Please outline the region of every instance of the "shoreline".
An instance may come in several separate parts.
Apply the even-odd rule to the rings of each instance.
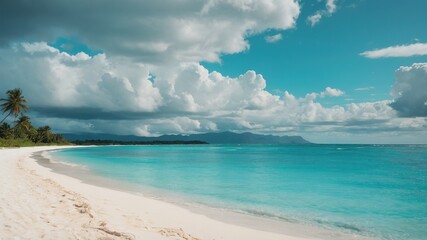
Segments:
[[[12,171],[11,167],[15,165],[23,177],[29,178],[34,177],[57,186],[56,193],[63,191],[71,193],[82,198],[80,203],[68,203],[74,207],[77,213],[84,214],[88,219],[89,227],[75,226],[75,231],[89,235],[83,239],[93,238],[91,234],[106,235],[118,239],[138,239],[142,238],[157,239],[280,239],[298,240],[319,239],[363,239],[358,236],[314,228],[300,224],[286,223],[269,219],[226,210],[194,205],[184,206],[175,202],[149,197],[130,191],[126,191],[118,186],[114,187],[102,185],[100,186],[88,179],[81,179],[72,173],[68,174],[61,173],[39,163],[31,156],[37,152],[68,148],[66,147],[34,147],[18,149],[1,149],[3,155],[9,158],[8,171]],[[30,194],[27,198],[31,199],[35,197]],[[70,216],[57,216],[65,219]],[[92,233],[87,233],[87,229],[91,229]],[[70,166],[63,170],[69,170]],[[45,189],[49,187],[41,185]]]
[[[286,235],[302,237],[306,238],[344,240],[351,240],[370,239],[365,236],[357,235],[343,231],[337,231],[333,229],[314,225],[301,223],[295,220],[281,218],[271,215],[259,215],[241,210],[211,205],[197,201],[193,201],[190,197],[184,195],[150,187],[143,187],[122,181],[110,179],[94,174],[84,166],[71,164],[62,159],[57,159],[49,153],[53,151],[44,151],[40,152],[36,152],[33,156],[39,164],[50,169],[54,172],[75,178],[87,184],[128,193],[147,198],[176,205],[192,212],[196,214],[200,214],[221,222],[252,229]]]

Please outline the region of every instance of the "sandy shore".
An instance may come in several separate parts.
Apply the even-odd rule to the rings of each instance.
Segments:
[[[53,172],[49,169],[41,166],[30,156],[35,152],[65,147],[30,147],[32,148],[0,149],[0,239],[154,239],[180,239],[193,240],[197,239],[252,240],[279,240],[328,239],[332,237],[312,237],[300,230],[296,232],[289,229],[290,234],[265,231],[217,220],[173,204],[135,194],[110,189],[84,183],[80,180]]]

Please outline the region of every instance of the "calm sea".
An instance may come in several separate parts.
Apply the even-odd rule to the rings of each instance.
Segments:
[[[95,174],[113,179],[164,192],[182,195],[186,199],[199,203],[222,208],[226,208],[266,217],[315,225],[340,231],[368,236],[378,239],[427,239],[427,145],[308,145],[288,146],[266,145],[180,145],[178,146],[112,146],[68,149],[51,153],[54,158],[74,164],[83,165]]]

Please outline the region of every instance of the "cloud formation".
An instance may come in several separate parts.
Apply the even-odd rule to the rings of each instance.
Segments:
[[[316,25],[318,23],[319,23],[322,17],[322,14],[318,12],[313,15],[308,17],[307,19],[310,24],[312,27]]]
[[[409,57],[416,56],[427,55],[427,43],[414,43],[416,44],[405,45],[393,46],[385,48],[374,50],[362,52],[360,55],[368,58],[378,58],[399,57]]]
[[[328,13],[331,14],[335,12],[337,8],[336,3],[337,0],[326,0],[326,8]]]
[[[328,86],[324,91],[308,93],[304,96],[296,96],[289,92],[273,93],[267,91],[267,80],[253,69],[243,72],[238,76],[229,77],[217,72],[211,72],[201,65],[201,61],[219,61],[222,55],[242,52],[250,48],[248,38],[254,35],[280,31],[295,27],[295,22],[300,12],[299,0],[268,0],[264,1],[242,0],[163,1],[103,0],[86,1],[42,0],[36,2],[16,0],[0,2],[0,89],[22,88],[31,105],[31,116],[35,125],[49,124],[58,132],[96,132],[124,134],[152,135],[217,131],[251,131],[259,133],[312,135],[336,134],[336,136],[375,133],[413,132],[427,129],[425,118],[397,118],[397,112],[402,116],[423,116],[413,108],[408,115],[404,110],[410,103],[409,96],[423,95],[396,83],[394,88],[404,95],[394,95],[394,101],[355,103],[339,106],[324,106],[322,98],[344,96],[344,91]],[[74,54],[64,52],[46,42],[56,42],[59,38],[74,39],[94,50],[91,55],[82,52]],[[312,16],[311,24],[315,25],[324,17],[332,15],[337,9],[336,0],[325,0],[325,9],[317,12]],[[412,86],[419,88],[425,86],[418,80],[401,80]],[[281,33],[265,37],[266,42],[279,41],[282,37]],[[410,73],[418,78],[423,75],[413,65],[406,75]]]
[[[400,116],[407,117],[427,117],[427,63],[416,63],[411,66],[407,67],[401,67],[397,70],[396,75],[396,81],[392,88],[391,94],[394,99],[394,101],[389,105],[398,112]]]
[[[312,27],[319,23],[321,19],[325,16],[330,16],[334,13],[335,13],[337,8],[336,3],[337,0],[326,0],[326,4],[325,5],[326,9],[317,11],[314,15],[309,16],[307,19],[308,22]]]
[[[297,0],[272,0],[264,1],[242,0],[237,1],[225,0],[210,0],[194,1],[190,0],[170,1],[147,0],[143,1],[124,0],[119,2],[112,0],[96,0],[92,1],[78,0],[72,2],[65,0],[42,0],[35,2],[20,0],[0,2],[0,30],[0,45],[28,39],[42,39],[48,42],[52,42],[57,38],[67,36],[77,37],[92,48],[100,49],[109,55],[129,57],[144,63],[218,61],[221,54],[231,54],[240,52],[250,48],[246,37],[271,29],[283,30],[294,27],[296,19],[301,11]]]
[[[111,111],[139,111],[150,112],[159,108],[163,100],[158,90],[150,80],[149,72],[143,65],[120,58],[107,58],[105,54],[101,54],[91,57],[82,52],[75,55],[70,55],[49,46],[44,42],[16,44],[10,49],[0,49],[0,61],[2,65],[0,74],[2,89],[11,89],[20,86],[26,93],[30,94],[32,105],[38,107],[89,107],[103,109]]]
[[[353,89],[356,91],[369,91],[374,89],[374,87],[372,86],[368,86],[370,87],[361,87]]]
[[[399,130],[408,131],[414,128],[424,128],[425,122],[418,120],[400,120],[390,105],[390,101],[350,104],[343,106],[326,107],[317,102],[317,98],[342,96],[344,91],[327,86],[323,92],[308,93],[303,97],[298,97],[286,91],[278,95],[266,91],[266,81],[263,76],[251,70],[234,78],[225,76],[217,72],[210,72],[199,63],[184,63],[173,66],[147,65],[131,61],[127,58],[109,57],[105,54],[99,54],[91,57],[83,53],[72,55],[62,52],[42,42],[17,44],[10,48],[0,48],[0,89],[8,89],[20,86],[31,104],[35,124],[49,124],[59,132],[103,132],[124,134],[155,135],[180,133],[184,134],[213,131],[251,131],[261,133],[288,134],[300,134],[321,132],[350,133],[358,132]]]
[[[266,36],[265,39],[267,43],[274,43],[279,41],[282,40],[282,34],[278,33],[280,34],[270,35],[272,36]]]
[[[344,92],[338,89],[335,89],[330,87],[326,87],[325,91],[324,91],[320,93],[320,97],[330,96],[331,97],[336,97],[344,95]]]

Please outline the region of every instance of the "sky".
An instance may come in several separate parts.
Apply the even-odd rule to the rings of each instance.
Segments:
[[[105,133],[146,136],[156,136],[164,134],[188,134],[227,131],[280,135],[299,135],[314,143],[427,143],[427,13],[427,2],[423,0],[236,0],[191,0],[169,1],[103,0],[85,1],[45,0],[33,1],[16,0],[0,2],[0,94],[17,87],[21,88],[31,108],[28,114],[35,126],[50,125],[54,131],[62,133]]]

